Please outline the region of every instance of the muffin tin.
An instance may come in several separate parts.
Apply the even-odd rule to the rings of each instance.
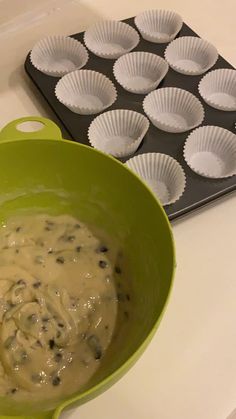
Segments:
[[[162,203],[166,203],[165,210],[170,220],[177,218],[214,200],[219,197],[236,190],[236,176],[216,178],[200,176],[201,170],[194,172],[186,162],[186,156],[191,155],[192,145],[189,152],[187,147],[183,148],[187,139],[194,131],[186,130],[184,126],[175,125],[174,132],[163,131],[159,128],[167,127],[158,123],[159,129],[152,122],[143,139],[139,137],[132,139],[133,134],[128,131],[127,136],[132,145],[137,139],[140,143],[138,147],[129,148],[129,156],[123,157],[118,153],[113,153],[124,163],[129,160],[132,167],[132,157],[147,153],[151,155],[143,160],[149,162],[161,161],[171,163],[162,154],[168,155],[176,159],[184,171],[186,178],[183,182],[184,191],[178,200],[172,203],[173,199],[164,198]],[[161,92],[161,88],[170,88],[182,97],[182,93],[177,90],[184,89],[191,93],[201,102],[202,106],[197,106],[197,103],[193,104],[197,109],[196,124],[192,123],[190,129],[201,124],[205,126],[218,126],[235,133],[234,125],[236,120],[236,111],[226,112],[212,107],[207,104],[212,98],[203,100],[209,91],[203,87],[203,93],[198,91],[198,86],[201,79],[213,70],[220,69],[234,69],[229,63],[219,56],[212,68],[206,73],[199,75],[188,75],[194,70],[202,73],[201,69],[192,68],[184,70],[185,74],[178,72],[179,65],[177,56],[177,72],[170,68],[158,85],[157,90],[150,93],[152,101]],[[98,115],[81,115],[74,112],[62,104],[55,95],[55,87],[59,78],[50,76],[41,72],[32,65],[29,52],[25,62],[25,70],[59,118],[73,140],[89,145],[88,132],[90,125]],[[101,58],[88,50],[89,56],[88,61],[81,71],[92,70],[102,73],[110,79],[114,85],[117,92],[117,99],[105,111],[113,119],[115,115],[108,112],[119,109],[134,111],[147,116],[144,112],[143,103],[146,94],[136,93],[124,89],[120,84],[126,84],[127,80],[121,77],[115,77],[113,71],[114,59]],[[144,39],[140,35],[140,41],[131,53],[138,51],[155,54],[163,58],[167,45],[172,45],[165,43],[155,43]],[[183,37],[199,37],[184,23],[176,39]],[[212,65],[216,59],[215,47],[210,47],[209,54],[209,61]],[[84,44],[84,32],[70,36]],[[129,76],[129,63],[120,59],[121,64],[118,70],[125,68]],[[134,21],[134,17],[123,21],[137,30]],[[133,118],[137,119],[137,124],[141,122],[140,116],[133,114]],[[198,166],[201,166],[201,153],[198,153]],[[183,59],[181,46],[179,50],[180,58]],[[163,89],[165,96],[170,89]],[[168,64],[175,66],[170,58]],[[194,56],[190,58],[194,67]],[[174,170],[172,185],[176,177]],[[66,102],[71,103],[69,94]],[[166,117],[173,118],[167,112]],[[186,65],[185,56],[182,64]],[[101,125],[102,120],[97,122],[97,125]],[[228,84],[232,83],[230,76]],[[205,49],[206,44],[201,44]],[[173,58],[173,52],[169,55]],[[211,132],[214,128],[208,128]],[[152,154],[158,152],[158,156]],[[161,177],[154,172],[155,176]],[[205,160],[205,149],[203,155]],[[113,133],[111,129],[111,137]]]

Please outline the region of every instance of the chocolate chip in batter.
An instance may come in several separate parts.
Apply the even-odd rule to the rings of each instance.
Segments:
[[[15,231],[18,232],[20,232],[21,228],[22,227],[18,226]]]
[[[98,250],[98,252],[105,253],[109,251],[107,250],[109,250],[107,246],[103,245],[101,245]]]
[[[32,287],[33,285],[33,288],[38,289],[41,285],[41,281],[35,281],[37,282],[33,283]]]
[[[119,266],[115,266],[115,271],[117,274],[121,274],[121,268]]]
[[[37,322],[37,318],[38,319],[36,314],[32,313],[34,314],[30,314],[27,318],[28,321],[33,324]]]
[[[70,235],[66,237],[66,241],[69,242],[73,242],[74,241],[76,237],[74,235]]]
[[[81,228],[80,227],[80,224],[78,223],[76,223],[74,227],[77,229]]]
[[[20,279],[17,281],[17,285],[26,285],[26,283],[24,279]]]
[[[55,343],[54,339],[50,339],[48,343],[51,350],[52,349],[53,349],[55,345]]]
[[[106,261],[102,260],[100,260],[99,263],[99,267],[103,269],[107,267],[108,265]]]
[[[63,256],[60,256],[56,258],[56,262],[59,264],[64,264],[65,261]]]
[[[17,392],[17,388],[12,388],[10,391],[11,394],[15,394]]]
[[[95,335],[91,335],[90,337],[89,335],[87,342],[89,347],[93,353],[95,359],[97,360],[101,359],[102,355],[102,348],[99,340],[97,336]]]
[[[76,248],[76,252],[78,252],[78,254],[81,250],[81,246],[77,246]]]
[[[59,376],[55,376],[54,378],[53,376],[52,383],[53,386],[58,386],[61,382],[61,380]]]
[[[56,363],[57,361],[57,363],[61,361],[62,357],[62,353],[59,352],[55,354],[54,359]]]

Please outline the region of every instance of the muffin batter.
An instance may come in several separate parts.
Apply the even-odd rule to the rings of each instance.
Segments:
[[[25,216],[12,217],[0,230],[0,395],[10,394],[19,399],[23,399],[29,395],[44,399],[58,397],[77,391],[95,372],[111,340],[116,321],[118,301],[115,286],[114,275],[121,275],[120,266],[113,266],[109,253],[109,249],[95,237],[85,225],[71,216],[67,215],[53,217],[47,215]]]

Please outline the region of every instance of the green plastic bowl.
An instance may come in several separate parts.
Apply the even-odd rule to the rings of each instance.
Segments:
[[[88,224],[97,226],[118,240],[121,247],[128,258],[133,280],[133,314],[120,336],[110,346],[101,366],[86,388],[71,397],[56,402],[34,403],[17,403],[4,397],[0,398],[0,418],[14,417],[23,418],[58,418],[62,410],[68,406],[79,405],[91,399],[108,388],[127,372],[148,345],[159,323],[166,305],[172,282],[175,266],[175,256],[173,238],[169,222],[163,209],[149,189],[133,173],[117,160],[81,144],[62,139],[60,130],[52,121],[37,117],[28,117],[11,122],[0,132],[0,221],[21,210],[40,211],[53,214],[68,213],[76,216]],[[22,132],[17,129],[18,124],[26,121],[37,121],[43,123],[43,128],[36,132]]]

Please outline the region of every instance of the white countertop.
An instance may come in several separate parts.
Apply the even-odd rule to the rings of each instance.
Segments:
[[[166,313],[152,342],[142,357],[127,375],[109,390],[99,397],[75,410],[62,415],[64,419],[121,419],[225,419],[236,407],[236,198],[235,193],[173,224],[177,253],[177,261],[178,265],[173,290]],[[221,54],[236,67],[236,0],[200,0],[195,2],[187,0],[158,0],[120,0],[116,2],[109,0],[68,0],[68,5],[63,0],[58,1],[59,9],[47,17],[43,16],[32,24],[19,25],[16,31],[3,35],[0,28],[0,128],[13,119],[28,115],[42,115],[58,121],[24,74],[23,64],[26,54],[36,40],[48,34],[61,33],[70,34],[84,30],[89,24],[102,18],[123,18],[131,16],[147,8],[167,8],[175,10],[183,16],[184,21],[192,27],[198,34],[212,42]],[[5,15],[7,19],[15,13],[20,0],[10,0]],[[31,0],[28,7],[41,3]],[[0,0],[0,16],[4,16],[1,10],[2,4]]]

